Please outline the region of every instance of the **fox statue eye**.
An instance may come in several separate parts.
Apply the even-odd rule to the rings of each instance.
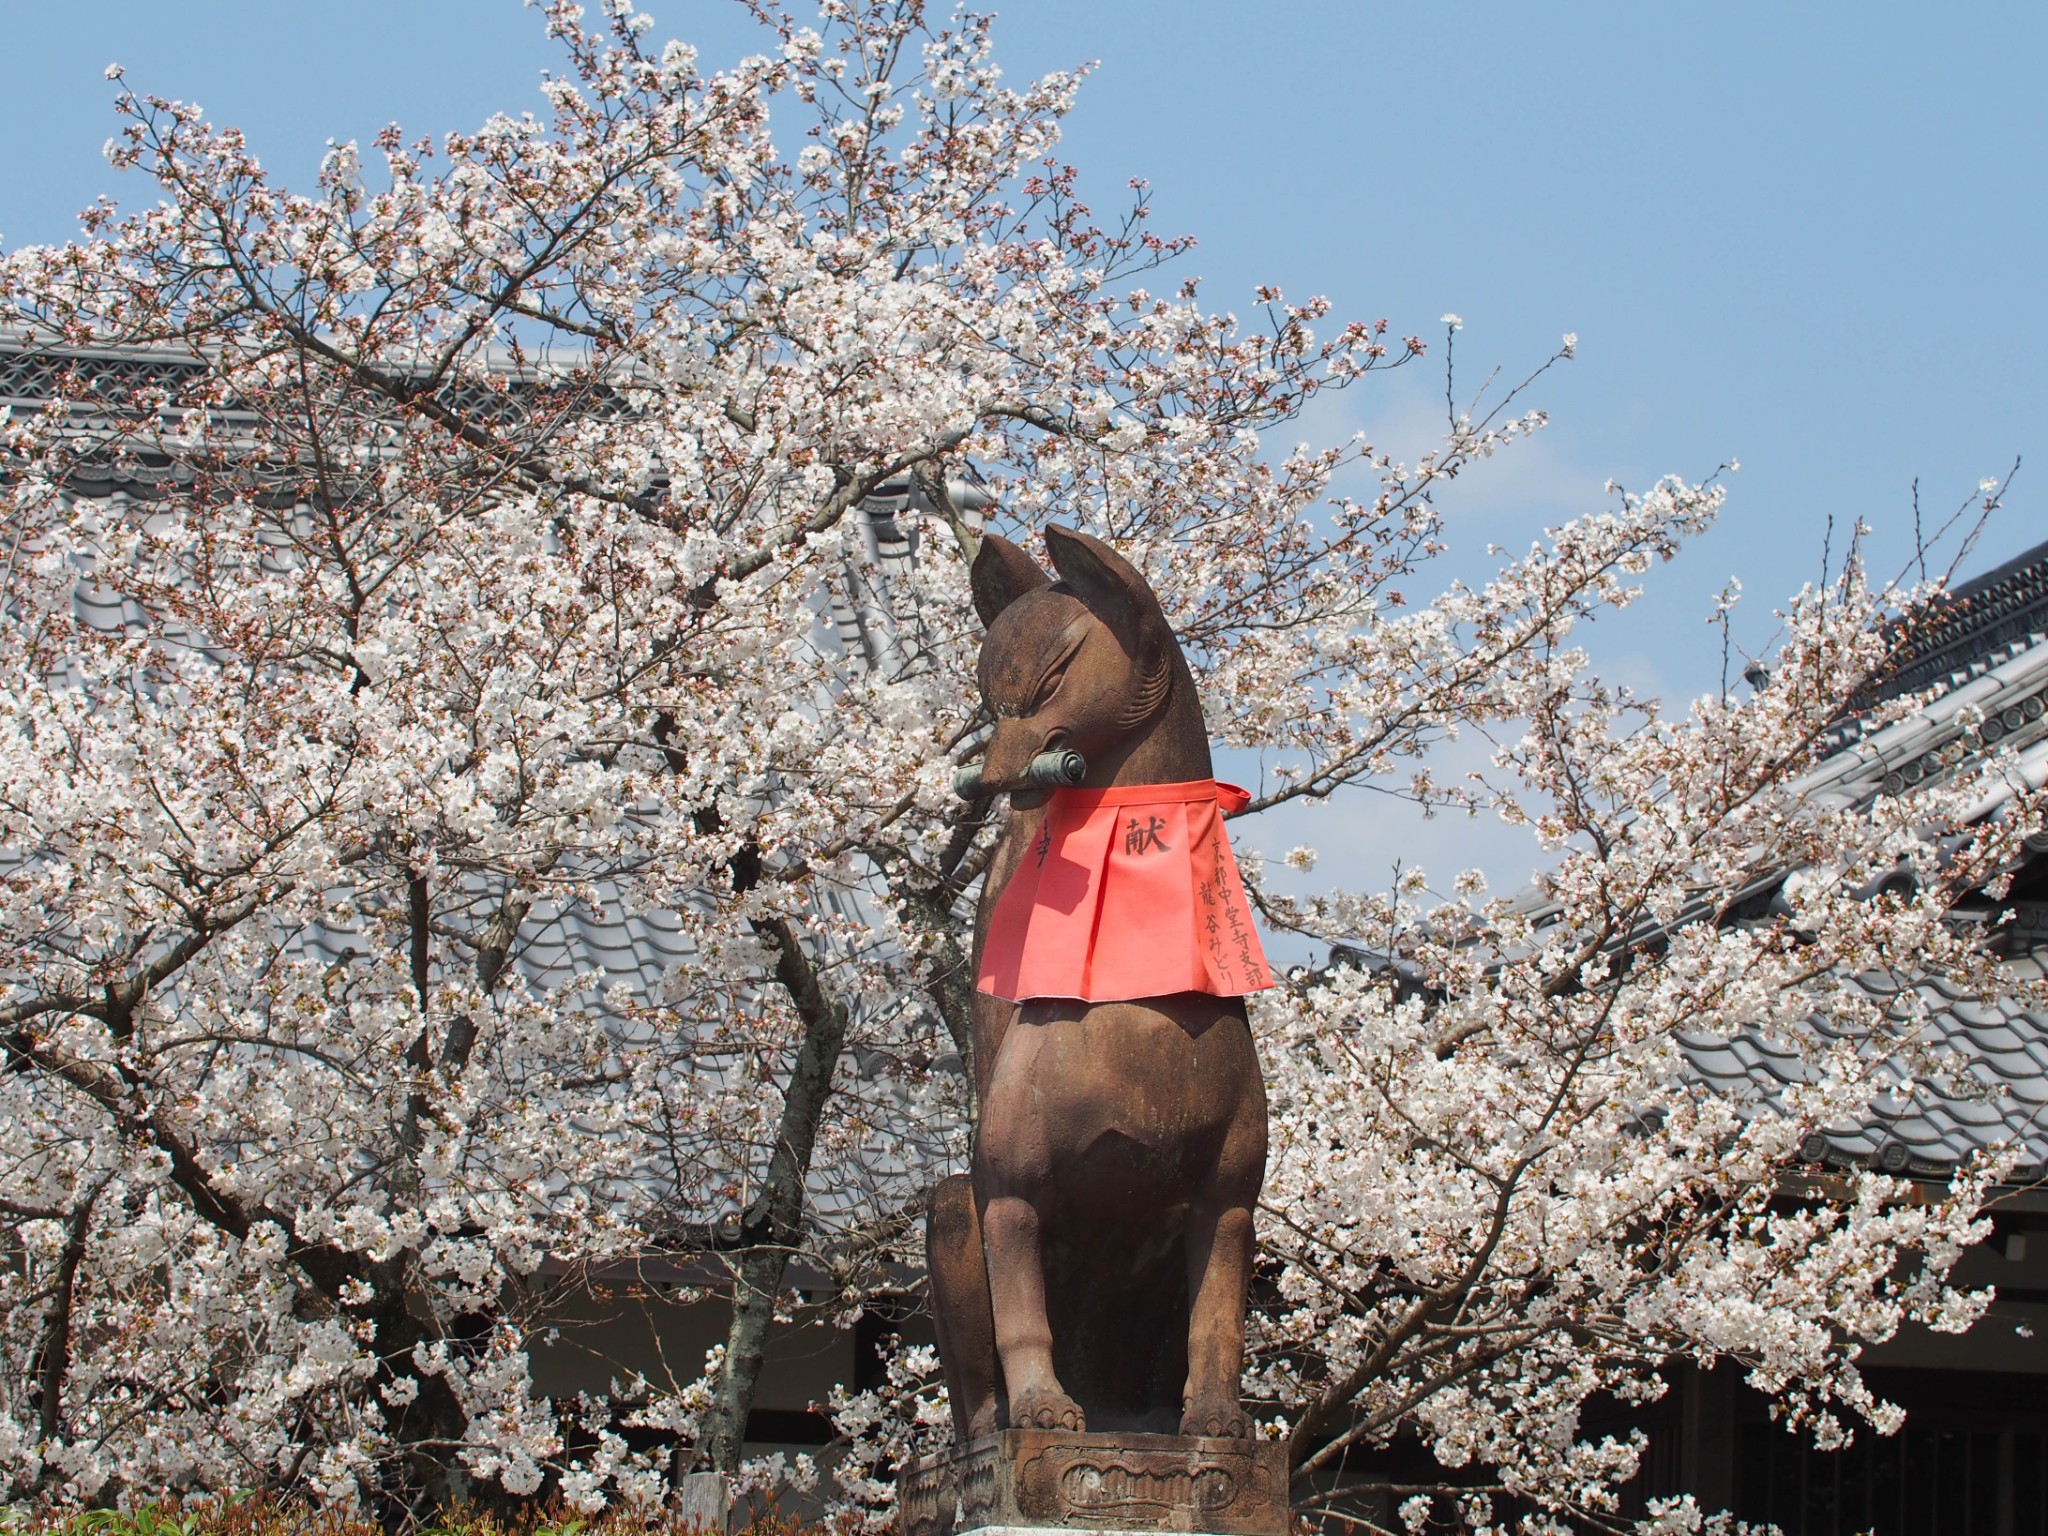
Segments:
[[[1058,690],[1067,674],[1078,650],[1057,662],[1042,676],[1034,693],[1032,707],[1033,712],[1044,707]]]
[[[1058,661],[1039,679],[1027,701],[1020,705],[998,703],[994,705],[993,712],[997,718],[1021,719],[1030,717],[1045,707],[1057,691],[1073,660],[1072,654]]]

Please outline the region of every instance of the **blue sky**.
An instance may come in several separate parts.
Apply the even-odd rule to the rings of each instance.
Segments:
[[[1021,0],[999,12],[998,56],[1014,76],[1098,59],[1063,147],[1105,208],[1131,175],[1152,181],[1158,229],[1195,234],[1206,302],[1243,310],[1261,280],[1438,339],[1437,316],[1458,312],[1461,394],[1496,363],[1515,378],[1575,331],[1581,354],[1537,389],[1553,428],[1452,488],[1453,537],[1464,547],[1524,543],[1545,524],[1599,505],[1609,477],[1634,487],[1740,458],[1724,523],[1653,580],[1651,603],[1588,641],[1609,670],[1647,690],[1682,698],[1718,684],[1719,647],[1702,621],[1711,594],[1733,573],[1749,592],[1748,639],[1767,638],[1769,605],[1818,573],[1825,520],[1872,522],[1877,564],[1895,569],[1910,547],[1913,478],[1931,515],[2025,456],[2012,496],[1966,568],[1981,569],[2048,536],[2048,287],[2041,275],[2048,133],[2036,77],[2048,49],[2048,6],[1488,5],[1315,0]],[[511,0],[213,0],[178,7],[113,0],[80,7],[17,0],[0,25],[15,71],[0,105],[0,242],[61,239],[92,195],[146,196],[140,178],[112,174],[99,152],[113,125],[105,64],[119,59],[137,88],[199,101],[217,121],[237,123],[287,183],[306,184],[328,138],[367,137],[394,118],[414,133],[472,126],[493,111],[541,105],[534,84],[553,58],[537,13]],[[1442,375],[1432,367],[1351,393],[1315,432],[1363,427],[1412,456],[1441,424]],[[720,63],[755,47],[753,30],[732,0],[648,0],[660,35],[683,35]],[[1435,863],[1499,847],[1488,835],[1435,827],[1402,834]]]

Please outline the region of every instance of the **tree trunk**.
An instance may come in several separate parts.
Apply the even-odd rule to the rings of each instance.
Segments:
[[[804,1024],[804,1036],[789,1079],[774,1148],[761,1192],[743,1217],[743,1248],[735,1257],[732,1313],[722,1370],[700,1433],[700,1450],[715,1470],[730,1474],[739,1466],[767,1338],[790,1257],[802,1237],[805,1186],[817,1133],[830,1093],[833,1073],[845,1039],[847,1016],[843,1005],[827,997],[794,928],[786,918],[756,921],[755,930],[779,948],[776,973]]]
[[[113,1175],[103,1175],[85,1195],[66,1221],[66,1244],[61,1253],[35,1368],[35,1385],[38,1396],[38,1436],[44,1443],[58,1439],[63,1429],[62,1398],[70,1366],[72,1314],[77,1272],[86,1253],[94,1205]]]

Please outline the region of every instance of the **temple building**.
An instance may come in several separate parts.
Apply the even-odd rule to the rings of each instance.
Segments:
[[[1650,1450],[1629,1495],[1634,1504],[1677,1492],[1800,1536],[1909,1532],[1917,1536],[2048,1536],[2048,1015],[2009,996],[1963,996],[1939,980],[1903,984],[1873,975],[1861,983],[1889,1007],[1920,1010],[1955,1068],[1941,1083],[1897,1069],[1865,1119],[1812,1135],[1783,1179],[1787,1202],[1812,1197],[1837,1170],[1868,1165],[1937,1189],[1961,1162],[2002,1137],[2022,1140],[2028,1159],[1996,1206],[1993,1237],[1965,1258],[1957,1280],[1998,1291],[1983,1321],[1961,1337],[1910,1330],[1862,1357],[1873,1390],[1906,1409],[1905,1428],[1890,1438],[1864,1432],[1843,1452],[1819,1453],[1772,1421],[1766,1399],[1742,1383],[1739,1365],[1683,1373],[1664,1400],[1588,1427],[1644,1430]],[[1916,713],[1880,727],[1844,720],[1804,784],[1809,796],[1859,806],[1957,773],[1989,749],[2010,750],[2029,786],[2048,782],[2048,542],[1961,586],[1915,635],[1878,698],[1928,694]],[[594,1271],[541,1267],[562,1289],[555,1329],[531,1355],[536,1388],[563,1398],[636,1372],[688,1382],[724,1334],[718,1235],[681,1215],[669,1245]],[[748,1433],[750,1449],[817,1450],[831,1439],[818,1406],[836,1385],[874,1385],[883,1335],[930,1340],[917,1276],[902,1274],[903,1289],[846,1331],[800,1314],[775,1334]],[[860,524],[868,555],[828,605],[821,633],[849,668],[884,666],[904,642],[886,591],[889,573],[917,557],[918,491],[905,481],[864,504]],[[514,962],[542,987],[599,965],[610,982],[653,992],[676,958],[674,932],[652,914],[602,916],[535,909]],[[1981,891],[1958,910],[2016,980],[2048,977],[2048,846],[2033,850],[1999,897]],[[1681,1037],[1692,1073],[1762,1115],[1804,1069],[1797,1053],[1765,1035],[1697,1031]],[[166,382],[194,364],[160,353],[113,350],[59,357],[0,344],[0,409],[42,410],[55,395],[61,370],[87,365],[113,382]],[[961,1128],[904,1113],[898,1165],[867,1173],[910,1190],[927,1183],[959,1153]],[[174,494],[178,469],[132,456],[76,475],[68,494],[128,502]],[[87,621],[111,631],[130,621],[122,596],[82,580],[75,600]],[[1758,884],[1736,908],[1693,921],[1766,920],[1789,870]],[[360,942],[347,931],[315,931],[298,940],[345,964]],[[1424,1465],[1418,1444],[1372,1454],[1371,1473]],[[825,1293],[830,1277],[797,1272],[793,1284]],[[861,1059],[852,1070],[884,1074],[890,1064]],[[832,1199],[830,1178],[814,1180],[817,1199]],[[976,507],[974,487],[961,485],[954,499]],[[2003,814],[1996,797],[1978,814]],[[958,1073],[958,1058],[930,1065]]]

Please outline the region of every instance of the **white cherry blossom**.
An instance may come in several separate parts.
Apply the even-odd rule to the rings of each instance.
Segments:
[[[1197,666],[1215,737],[1272,765],[1257,812],[1369,783],[1506,819],[1555,855],[1535,900],[1493,896],[1478,872],[1351,892],[1342,845],[1289,855],[1338,883],[1314,899],[1259,893],[1270,920],[1374,958],[1302,976],[1255,1003],[1276,1114],[1250,1394],[1313,1490],[1344,1451],[1406,1434],[1560,1518],[1608,1510],[1640,1447],[1581,1431],[1589,1397],[1656,1398],[1672,1360],[1733,1361],[1823,1445],[1896,1423],[1858,1375],[1857,1349],[1910,1323],[1965,1328],[1984,1303],[1944,1282],[2016,1148],[1920,1201],[1878,1169],[1785,1182],[1804,1137],[1864,1113],[1886,1062],[1944,1066],[1859,974],[2000,983],[1947,908],[2012,865],[2040,813],[1995,759],[1874,807],[1831,802],[1803,780],[1920,594],[1843,579],[1793,598],[1761,687],[1668,709],[1600,682],[1579,637],[1716,515],[1720,488],[1674,481],[1588,509],[1473,588],[1434,576],[1449,482],[1544,425],[1517,390],[1473,407],[1440,451],[1399,464],[1364,438],[1288,449],[1314,397],[1422,356],[1424,343],[1264,288],[1241,320],[1158,275],[1186,245],[1150,232],[1143,202],[1098,224],[1055,151],[1082,74],[1006,84],[980,18],[834,2],[813,29],[771,19],[760,53],[717,73],[626,6],[547,11],[567,57],[547,118],[332,149],[310,194],[277,186],[240,135],[171,100],[127,95],[113,158],[156,182],[131,215],[94,208],[83,241],[0,259],[6,344],[69,367],[48,408],[0,423],[8,530],[0,554],[0,1123],[0,1471],[10,1497],[66,1501],[278,1482],[401,1515],[479,1481],[593,1508],[663,1496],[669,1451],[631,1452],[621,1431],[642,1427],[753,1480],[823,1474],[740,1462],[763,1336],[779,1313],[846,1323],[916,1265],[922,1191],[965,1154],[968,915],[992,828],[949,787],[979,741],[966,567],[987,517],[1018,538],[1057,520],[1109,537],[1150,573]],[[542,1396],[531,1370],[566,1297],[662,1252],[731,1315],[721,1347],[574,1402]],[[888,1507],[888,1460],[945,1433],[929,1352],[904,1352],[879,1393],[841,1395],[838,1499],[864,1517]],[[1708,1091],[1684,1066],[1682,1030],[1767,1036],[1805,1065],[1770,1107]],[[1430,747],[1462,727],[1501,743],[1477,781],[1427,774]],[[1715,921],[1787,869],[1807,870],[1790,914]],[[666,958],[655,974],[582,938],[632,929]],[[1864,894],[1894,867],[1940,872],[1897,894]],[[830,1283],[827,1303],[795,1297],[791,1258]]]

